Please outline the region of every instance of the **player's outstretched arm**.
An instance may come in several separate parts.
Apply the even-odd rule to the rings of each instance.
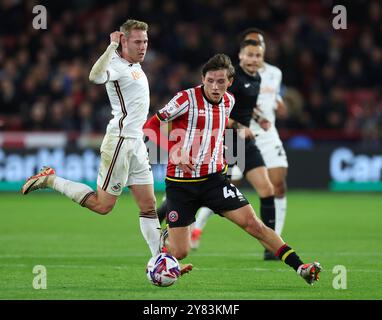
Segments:
[[[113,52],[119,47],[120,38],[124,32],[116,31],[110,34],[110,44],[106,50],[96,62],[93,66],[90,72],[89,76],[89,80],[94,83],[98,84],[102,84],[108,81],[107,68],[111,60]]]

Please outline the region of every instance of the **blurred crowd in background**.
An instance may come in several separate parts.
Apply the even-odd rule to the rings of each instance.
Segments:
[[[149,25],[149,47],[143,67],[149,80],[151,96],[151,114],[162,107],[177,91],[200,83],[200,67],[209,57],[218,52],[226,53],[237,63],[239,34],[248,27],[258,27],[266,32],[266,61],[279,67],[283,73],[282,95],[289,110],[288,116],[277,121],[281,132],[303,131],[326,132],[331,137],[351,136],[373,146],[382,146],[382,5],[380,1],[355,0],[341,2],[347,8],[347,30],[335,30],[332,25],[333,16],[332,9],[336,2],[328,0],[290,1],[276,0],[262,1],[230,0],[157,1],[151,0],[129,1],[75,0],[59,1],[31,1],[3,0],[0,5],[0,131],[33,131],[64,130],[68,132],[103,133],[111,114],[105,87],[89,83],[88,76],[91,67],[106,48],[110,41],[109,34],[118,28],[128,17],[146,21]],[[47,30],[36,30],[32,28],[33,6],[43,4],[48,12]]]

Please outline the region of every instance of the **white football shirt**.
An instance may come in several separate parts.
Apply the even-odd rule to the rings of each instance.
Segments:
[[[147,118],[150,102],[150,96],[148,80],[139,63],[131,63],[124,59],[114,52],[106,72],[103,76],[102,80],[105,84],[112,110],[113,117],[110,121],[107,127],[107,134],[115,135],[123,137],[129,137],[136,138],[143,137],[143,126]]]
[[[258,70],[261,78],[260,91],[257,100],[257,104],[262,112],[265,118],[272,123],[271,130],[272,131],[276,130],[275,125],[276,116],[275,114],[277,107],[277,101],[281,100],[280,92],[280,88],[282,79],[282,73],[280,69],[274,66],[264,62],[264,67]],[[250,127],[252,131],[256,134],[260,134],[265,132],[259,125],[255,120],[251,120]]]

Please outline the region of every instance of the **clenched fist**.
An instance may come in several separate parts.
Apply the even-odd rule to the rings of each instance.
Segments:
[[[116,31],[110,34],[110,41],[113,42],[120,44],[118,43],[120,43],[120,39],[124,34],[125,33],[118,31]]]

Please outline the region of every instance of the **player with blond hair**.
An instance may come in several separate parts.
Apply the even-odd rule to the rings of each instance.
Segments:
[[[100,149],[101,155],[101,160],[98,174],[96,191],[84,184],[68,180],[58,176],[53,168],[45,167],[36,175],[29,178],[22,188],[22,193],[25,195],[38,189],[50,188],[59,192],[75,202],[101,215],[105,215],[111,212],[124,187],[128,186],[140,210],[139,217],[141,231],[148,245],[153,256],[160,252],[160,227],[156,211],[156,201],[153,186],[153,176],[148,160],[146,147],[143,140],[143,132],[142,128],[147,118],[150,102],[149,83],[140,63],[144,61],[148,45],[148,26],[145,22],[129,19],[120,27],[120,31],[116,31],[110,34],[110,44],[93,66],[89,75],[89,80],[96,84],[104,84],[109,98],[113,117],[109,123]],[[116,51],[120,45],[121,51]]]

